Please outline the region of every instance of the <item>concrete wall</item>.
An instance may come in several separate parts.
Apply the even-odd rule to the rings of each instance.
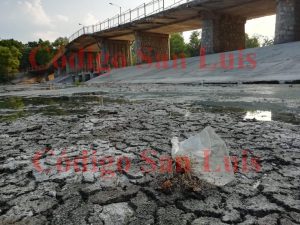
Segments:
[[[236,16],[224,15],[219,15],[213,14],[215,15],[207,15],[203,20],[202,34],[202,38],[201,47],[206,49],[206,53],[216,53],[221,52],[232,51],[245,48],[245,28],[246,18]]]
[[[136,62],[137,64],[146,63],[144,62],[149,63],[149,61],[154,62],[168,60],[170,59],[170,39],[168,34],[162,34],[143,32],[136,32],[135,35],[135,42]]]
[[[296,41],[300,41],[300,1],[298,0],[277,0],[277,7],[276,22],[275,43],[278,44]]]

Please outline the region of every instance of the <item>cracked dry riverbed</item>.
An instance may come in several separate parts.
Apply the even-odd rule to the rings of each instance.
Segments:
[[[12,224],[25,225],[108,224],[180,224],[204,225],[237,224],[281,225],[300,224],[300,171],[299,87],[258,87],[256,92],[253,87],[209,87],[177,85],[118,85],[87,87],[83,92],[80,88],[68,89],[66,93],[52,94],[56,91],[44,93],[45,87],[18,88],[14,87],[1,89],[0,110],[0,225]],[[181,141],[196,134],[207,126],[212,126],[227,144],[231,156],[237,156],[239,162],[234,181],[223,187],[217,187],[196,181],[184,175],[162,173],[160,159],[171,154],[171,139],[176,135]],[[242,170],[242,153],[245,148],[249,150],[248,162],[251,166],[251,157],[260,157],[261,171],[255,171],[249,166],[249,171]],[[269,110],[273,113],[271,121],[259,121],[259,119],[245,119],[246,111],[261,110]],[[156,153],[151,155],[152,165],[144,160],[141,154],[150,148]],[[282,97],[277,93],[288,93],[296,98]],[[142,172],[140,168],[155,169],[148,173]],[[260,96],[256,95],[262,89],[266,91]],[[83,159],[88,159],[85,169]],[[229,95],[229,89],[236,94]],[[124,162],[119,158],[130,159]],[[40,97],[35,93],[43,93]],[[85,153],[87,157],[80,157]]]

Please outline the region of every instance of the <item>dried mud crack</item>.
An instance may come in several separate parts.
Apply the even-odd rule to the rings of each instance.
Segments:
[[[76,105],[69,99],[52,103],[57,108],[64,111],[61,116],[58,112],[50,115],[40,108],[34,113],[18,118],[10,119],[1,117],[0,128],[0,181],[0,225],[17,224],[59,225],[74,224],[131,224],[188,224],[197,225],[238,224],[281,225],[300,224],[300,198],[299,194],[300,180],[300,125],[278,121],[263,122],[252,120],[243,120],[239,111],[231,112],[209,111],[192,101],[176,102],[162,102],[158,99],[149,99],[141,101],[120,100],[116,101],[109,100],[102,102],[90,96],[88,101],[82,96],[77,96]],[[250,170],[246,173],[242,171],[241,161],[233,182],[223,187],[216,187],[172,174],[161,174],[159,169],[160,157],[171,155],[171,138],[177,136],[182,140],[203,130],[208,125],[212,126],[228,145],[231,156],[242,158],[242,150],[247,149],[251,150],[251,154],[260,158],[261,171]],[[149,148],[156,152],[151,157],[156,166],[155,172],[144,173],[141,168],[151,169],[152,164],[147,163],[140,154]],[[29,112],[33,105],[25,104],[22,109]],[[43,171],[38,171],[38,166],[34,160],[36,156]],[[130,168],[126,170],[126,159],[130,159]],[[85,113],[71,112],[70,110],[79,110]],[[85,156],[87,160],[87,168],[84,165]]]

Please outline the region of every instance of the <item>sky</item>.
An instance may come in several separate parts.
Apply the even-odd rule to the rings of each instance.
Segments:
[[[119,13],[119,9],[116,5],[122,6],[122,10],[132,9],[149,0],[65,0],[0,0],[0,39],[8,39],[12,38],[21,41],[25,43],[29,41],[36,41],[40,38],[52,41],[59,37],[68,37],[81,28],[79,23],[86,26],[98,23],[116,15]],[[251,35],[258,34],[270,37],[274,37],[275,23],[275,15],[263,18],[247,21],[246,28],[246,32]],[[191,32],[185,32],[184,35],[186,42]],[[115,6],[109,5],[110,2],[116,4]]]

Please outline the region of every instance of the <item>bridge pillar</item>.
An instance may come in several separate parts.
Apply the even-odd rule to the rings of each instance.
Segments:
[[[239,16],[223,15],[209,14],[211,15],[204,15],[202,27],[202,34],[201,47],[205,49],[207,54],[216,53],[221,52],[232,51],[245,48],[245,28],[246,18],[240,17]]]
[[[77,52],[73,51],[68,51],[65,55],[66,71],[67,74],[71,73],[75,73],[78,72],[79,68],[79,57]]]
[[[114,40],[104,39],[100,41],[101,55],[101,65],[104,69],[108,66],[110,66],[114,68],[119,68],[129,66],[133,65],[132,64],[131,45],[131,41],[121,40]]]
[[[142,32],[139,31],[135,33],[135,41],[136,63],[138,64],[147,63],[161,61],[166,61],[170,60],[170,41],[169,34],[160,34],[156,33]]]
[[[94,71],[97,67],[97,61],[96,52],[87,51],[83,51],[81,50],[77,52],[73,51],[66,54],[66,62],[65,60],[66,66],[66,73],[74,73],[85,72],[90,71],[88,72]]]
[[[288,43],[286,42],[300,41],[300,1],[298,0],[277,0],[277,6],[276,23],[275,40],[275,44]]]

